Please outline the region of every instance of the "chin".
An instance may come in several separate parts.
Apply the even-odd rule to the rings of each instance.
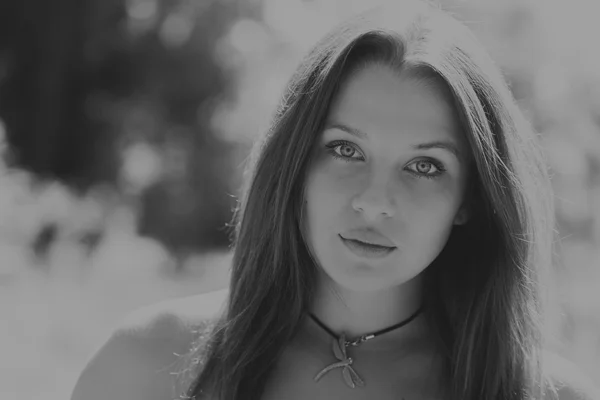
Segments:
[[[412,281],[423,273],[428,268],[414,268],[398,270],[397,266],[403,263],[399,260],[391,260],[381,264],[374,264],[353,260],[347,260],[340,262],[338,259],[337,262],[332,262],[329,269],[321,267],[320,269],[325,278],[338,287],[359,292],[367,292],[384,291],[395,288]]]
[[[349,290],[360,292],[369,292],[387,290],[403,283],[403,281],[387,274],[380,268],[374,268],[365,264],[355,263],[350,268],[348,264],[344,265],[337,265],[334,271],[322,270],[328,279],[336,286]]]

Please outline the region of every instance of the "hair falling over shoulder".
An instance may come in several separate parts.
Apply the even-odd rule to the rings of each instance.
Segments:
[[[234,252],[227,309],[209,334],[201,338],[188,357],[199,362],[190,381],[188,397],[226,400],[259,399],[275,362],[297,328],[311,298],[316,280],[316,265],[303,239],[302,210],[304,177],[310,162],[311,152],[340,84],[353,70],[371,62],[382,63],[426,79],[434,79],[449,88],[471,151],[470,188],[471,215],[469,222],[454,229],[441,255],[426,269],[427,317],[436,330],[445,362],[444,390],[452,400],[499,399],[540,399],[545,386],[541,364],[541,308],[543,303],[539,287],[551,262],[554,229],[552,197],[546,165],[535,134],[519,110],[498,68],[468,28],[438,8],[419,1],[402,1],[394,9],[375,8],[334,28],[309,52],[291,78],[269,128],[253,149],[240,202],[234,217]]]

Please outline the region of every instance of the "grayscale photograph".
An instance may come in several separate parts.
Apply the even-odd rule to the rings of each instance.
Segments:
[[[0,400],[600,400],[600,25],[598,0],[5,0],[0,5]]]

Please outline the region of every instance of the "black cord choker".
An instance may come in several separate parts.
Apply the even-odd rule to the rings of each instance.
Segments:
[[[349,346],[357,346],[366,341],[406,325],[413,320],[423,311],[424,307],[422,305],[418,310],[405,320],[392,326],[380,330],[375,332],[359,336],[353,340],[347,340],[344,331],[339,337],[313,314],[309,314],[312,319],[333,338],[332,347],[334,355],[339,361],[327,366],[323,369],[315,376],[314,380],[317,381],[328,372],[336,368],[343,368],[342,374],[346,384],[352,388],[365,386],[365,382],[360,377],[352,367],[353,359],[347,356],[346,348]]]

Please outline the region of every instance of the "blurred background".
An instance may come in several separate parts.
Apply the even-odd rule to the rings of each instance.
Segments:
[[[1,399],[67,399],[80,370],[120,318],[135,308],[165,299],[205,292],[226,286],[229,262],[227,223],[231,217],[245,159],[253,139],[265,130],[286,82],[303,53],[335,23],[374,4],[372,0],[3,0],[0,4],[0,391]],[[597,46],[600,29],[595,21],[600,7],[595,1],[471,0],[440,0],[441,4],[472,28],[502,68],[517,100],[540,133],[552,168],[560,236],[551,290],[554,303],[548,328],[556,338],[554,347],[600,383],[600,51]]]

